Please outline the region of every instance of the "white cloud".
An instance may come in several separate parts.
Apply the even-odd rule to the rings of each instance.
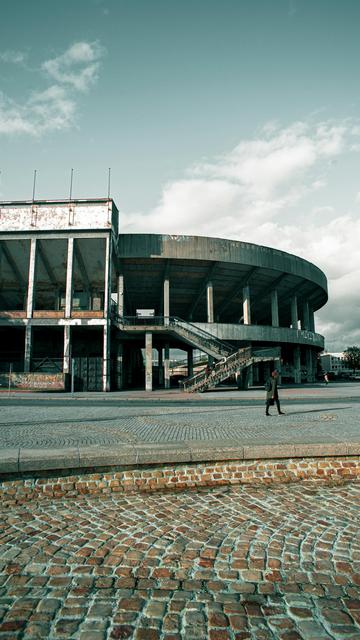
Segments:
[[[104,51],[98,43],[78,42],[69,47],[63,54],[51,60],[46,61],[42,66],[49,76],[56,79],[56,83],[43,90],[34,90],[26,100],[22,103],[17,102],[0,92],[0,133],[9,135],[20,134],[39,136],[47,132],[66,129],[74,125],[77,108],[77,95],[79,91],[85,91],[97,80],[101,58]],[[6,54],[10,62],[10,53],[14,54],[11,62],[21,62],[21,52],[3,52],[2,57]]]
[[[27,55],[25,52],[12,50],[5,50],[7,51],[0,52],[0,61],[7,63],[14,64],[22,64],[26,61],[27,57]]]
[[[329,280],[330,301],[323,312],[318,313],[320,327],[325,327],[331,344],[340,352],[344,347],[343,341],[360,334],[360,309],[354,305],[354,292],[360,269],[360,254],[358,245],[360,234],[360,222],[355,214],[336,210],[327,191],[328,182],[329,161],[349,151],[357,131],[355,124],[349,121],[336,122],[327,121],[311,125],[300,121],[282,130],[276,123],[268,123],[255,139],[242,141],[232,150],[216,158],[201,162],[189,168],[186,178],[166,184],[157,207],[147,213],[123,214],[123,231],[205,235],[237,239],[275,247],[306,258],[324,270]],[[348,312],[346,334],[341,332],[337,311],[339,305]],[[325,203],[319,206],[311,202],[311,195],[318,196],[324,193]]]
[[[50,77],[54,79],[59,83],[69,84],[79,91],[85,91],[97,80],[100,64],[100,60],[104,53],[104,49],[96,42],[91,43],[85,42],[79,42],[74,44],[61,55],[57,57],[44,62],[41,67],[47,72]]]

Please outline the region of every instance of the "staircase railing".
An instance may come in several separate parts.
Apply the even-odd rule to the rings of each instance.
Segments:
[[[226,357],[234,352],[234,348],[231,344],[219,339],[212,334],[187,321],[175,316],[163,317],[165,316],[153,316],[147,317],[143,316],[119,316],[115,314],[112,316],[116,323],[124,329],[134,326],[152,326],[163,327],[168,330],[173,331],[193,344],[202,350],[217,358]]]
[[[219,362],[210,370],[206,367],[203,371],[181,382],[181,386],[184,391],[191,392],[201,392],[220,383],[231,375],[239,372],[244,368],[256,362],[261,362],[273,360],[280,357],[280,348],[276,347],[253,349],[250,347],[241,348],[226,358]]]

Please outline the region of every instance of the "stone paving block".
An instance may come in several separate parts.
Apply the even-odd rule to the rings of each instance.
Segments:
[[[79,446],[79,453],[80,467],[117,466],[124,466],[136,463],[136,453],[135,449],[132,445],[124,444],[110,447],[94,446],[89,447],[83,446]]]
[[[294,457],[295,453],[295,445],[287,444],[271,444],[267,445],[244,445],[244,459],[260,459],[283,458],[290,458]]]

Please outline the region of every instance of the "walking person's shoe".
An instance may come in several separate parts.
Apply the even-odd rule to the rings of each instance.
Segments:
[[[278,414],[281,415],[285,415],[285,412],[281,411],[279,411]]]

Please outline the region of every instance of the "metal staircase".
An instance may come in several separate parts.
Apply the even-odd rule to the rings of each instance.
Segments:
[[[124,317],[114,314],[112,319],[114,324],[122,331],[129,332],[143,330],[147,327],[149,331],[166,331],[175,334],[192,346],[204,352],[218,360],[228,356],[234,352],[234,347],[230,344],[220,340],[210,333],[182,319],[175,316],[166,317],[162,316],[143,317],[129,316]]]
[[[258,362],[271,361],[280,357],[280,348],[267,348],[254,350],[250,347],[245,347],[238,350],[218,363],[208,372],[208,368],[181,383],[182,389],[187,392],[202,392],[215,386],[232,375],[240,372],[246,367]]]

